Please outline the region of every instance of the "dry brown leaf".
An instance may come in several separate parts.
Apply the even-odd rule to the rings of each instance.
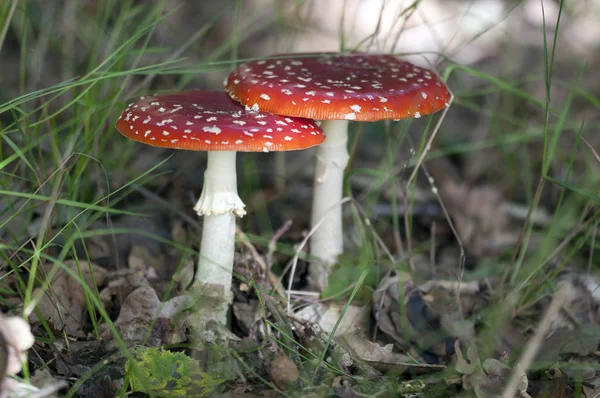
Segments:
[[[393,344],[389,344],[382,346],[368,340],[357,332],[352,332],[341,337],[340,342],[350,353],[353,358],[357,358],[372,364],[397,365],[406,365],[410,363],[414,363],[413,359],[407,355],[393,352]]]
[[[269,365],[269,373],[273,382],[274,382],[276,386],[283,390],[293,389],[297,386],[297,382],[299,377],[299,372],[296,366],[287,356],[282,353],[278,353],[271,361]]]
[[[347,306],[330,303],[328,304],[317,302],[301,309],[294,314],[295,318],[301,319],[309,322],[318,324],[324,332],[331,333],[337,322],[341,317],[341,321],[339,324],[335,334],[336,337],[358,330],[365,330],[368,326],[369,306],[357,306],[351,305]]]
[[[120,335],[126,343],[131,344],[139,343],[148,339],[147,344],[151,346],[159,346],[167,344],[176,344],[185,341],[183,317],[178,316],[192,305],[192,298],[188,296],[177,296],[162,304],[155,291],[150,287],[139,287],[128,295],[123,302],[119,316],[115,322],[115,326]],[[109,337],[110,331],[103,332],[103,337]]]
[[[149,280],[155,280],[159,279],[159,275],[166,275],[165,269],[166,263],[164,255],[155,256],[146,247],[139,245],[134,245],[131,249],[128,258],[128,264],[129,268],[135,271],[139,275],[143,276]]]
[[[99,293],[104,307],[110,313],[115,305],[120,305],[129,294],[140,287],[150,287],[149,282],[144,277],[137,274],[129,269],[123,269],[110,273],[108,285]],[[115,300],[119,303],[114,303]]]
[[[69,336],[85,337],[85,333],[81,330],[86,320],[87,306],[84,290],[79,281],[73,278],[63,270],[59,270],[49,288],[44,293],[36,307],[43,319],[51,323],[54,328],[58,330],[65,330]],[[107,272],[104,268],[92,263],[88,263],[84,261],[79,262],[80,275],[90,289],[94,291],[105,283]],[[73,260],[65,261],[65,266],[70,267],[74,272],[78,272],[77,263]],[[37,321],[37,314],[33,313],[31,317],[33,321]],[[34,296],[40,292],[40,287],[34,291]],[[89,273],[91,268],[93,274]]]
[[[415,344],[428,353],[435,355],[439,360],[448,359],[453,354],[452,347],[453,340],[457,338],[465,342],[473,341],[475,335],[474,322],[470,319],[472,314],[476,313],[486,305],[485,285],[477,281],[469,282],[458,282],[442,280],[432,280],[416,287],[405,274],[384,279],[374,293],[373,308],[378,328],[387,335],[402,345]]]
[[[455,368],[458,373],[462,374],[463,388],[467,390],[473,390],[477,398],[502,398],[504,390],[513,371],[509,367],[499,360],[492,358],[488,358],[482,364],[474,344],[467,347],[467,361],[464,357],[461,350],[460,344],[457,339],[455,343],[456,361]],[[528,384],[526,373],[522,372],[521,381],[518,388],[516,397],[525,398],[531,398],[527,392]]]

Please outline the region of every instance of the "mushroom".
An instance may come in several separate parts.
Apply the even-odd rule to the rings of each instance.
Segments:
[[[254,61],[242,64],[230,74],[226,82],[226,90],[232,98],[253,109],[289,116],[304,117],[323,120],[322,127],[327,139],[317,150],[317,159],[314,183],[314,196],[311,221],[313,227],[322,222],[310,238],[310,253],[319,266],[310,269],[312,282],[322,289],[327,285],[327,271],[343,251],[341,203],[344,171],[348,163],[347,134],[349,121],[376,121],[390,119],[415,118],[438,111],[449,105],[452,95],[444,83],[432,71],[412,64],[392,55],[352,53],[344,54],[315,53],[290,55],[285,58]]]
[[[220,91],[188,91],[183,92],[145,97],[127,107],[117,121],[116,128],[125,136],[136,141],[158,147],[200,151],[208,151],[204,183],[201,195],[193,210],[204,218],[199,259],[195,275],[195,280],[204,299],[210,296],[201,312],[201,318],[195,326],[200,329],[212,320],[225,325],[227,310],[232,298],[231,289],[235,236],[235,216],[242,217],[246,212],[237,191],[236,162],[236,152],[267,152],[305,149],[321,143],[325,139],[322,131],[313,120],[275,115],[263,112],[250,112]]]

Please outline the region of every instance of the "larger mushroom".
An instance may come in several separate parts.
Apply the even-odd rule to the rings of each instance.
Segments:
[[[150,145],[158,147],[199,151],[208,151],[207,162],[202,193],[194,208],[197,213],[204,218],[199,259],[195,276],[204,297],[211,297],[210,304],[204,306],[198,328],[203,328],[211,319],[225,325],[228,306],[231,300],[231,286],[235,237],[235,215],[242,217],[245,213],[244,204],[237,193],[236,152],[262,152],[300,150],[320,144],[325,139],[322,130],[312,120],[280,116],[262,112],[250,112],[222,92],[214,91],[189,91],[142,98],[125,109],[116,123],[116,128],[128,138]]]
[[[322,127],[327,139],[317,150],[317,159],[314,183],[314,196],[311,221],[313,227],[322,222],[311,237],[310,244],[311,256],[319,261],[321,266],[311,266],[311,279],[322,289],[326,286],[328,270],[343,251],[341,203],[344,171],[350,158],[347,151],[348,121],[376,121],[390,119],[416,118],[438,111],[448,105],[452,97],[450,91],[435,73],[391,55],[352,53],[346,54],[320,53],[316,54],[299,54],[277,59],[252,61],[241,65],[230,74],[226,82],[226,90],[232,98],[253,109],[289,116],[304,117],[323,120]]]

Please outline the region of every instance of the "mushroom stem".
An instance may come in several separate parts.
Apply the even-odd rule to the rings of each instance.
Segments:
[[[321,126],[326,136],[325,141],[317,148],[316,157],[316,167],[314,179],[313,205],[311,222],[312,228],[321,223],[310,238],[310,255],[316,259],[310,269],[310,275],[313,283],[323,290],[327,284],[327,274],[332,265],[336,262],[337,256],[343,252],[342,208],[341,204],[343,189],[344,172],[349,159],[347,148],[348,130],[348,120],[330,120],[322,122]]]
[[[203,188],[200,199],[194,208],[204,218],[198,267],[195,278],[204,292],[215,297],[221,296],[225,299],[215,304],[209,311],[205,311],[205,318],[204,323],[209,320],[214,320],[225,325],[228,306],[231,300],[231,288],[235,243],[235,215],[241,216],[245,215],[244,205],[237,193],[236,160],[236,152],[230,151],[215,151],[208,153],[207,166]]]

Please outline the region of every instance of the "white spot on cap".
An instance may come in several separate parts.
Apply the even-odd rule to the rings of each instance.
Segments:
[[[267,101],[271,99],[270,96],[264,93],[262,93],[261,95],[260,93],[260,98],[261,98]]]
[[[289,136],[285,136],[284,139],[286,141],[291,141],[293,138]]]
[[[388,101],[388,99],[384,97],[379,96],[381,97],[379,97],[380,102],[384,103]]]
[[[345,120],[355,120],[356,118],[356,114],[354,113],[347,113],[349,114],[344,114],[343,116]]]
[[[427,94],[425,92],[421,92],[421,97],[422,95],[423,99],[426,99],[427,98]]]
[[[416,113],[415,111],[414,117],[416,118],[420,118],[421,116],[421,114],[417,111]]]
[[[212,133],[217,134],[217,135],[221,133],[221,129],[216,126],[211,126],[213,127],[203,127],[202,129],[203,131]]]
[[[358,105],[351,105],[350,107],[354,112],[359,113],[360,113],[361,109],[362,108]]]
[[[236,139],[235,144],[239,144],[238,145],[243,143],[243,140],[237,140]]]
[[[163,130],[162,133],[164,136],[169,136],[170,133],[167,131]]]

